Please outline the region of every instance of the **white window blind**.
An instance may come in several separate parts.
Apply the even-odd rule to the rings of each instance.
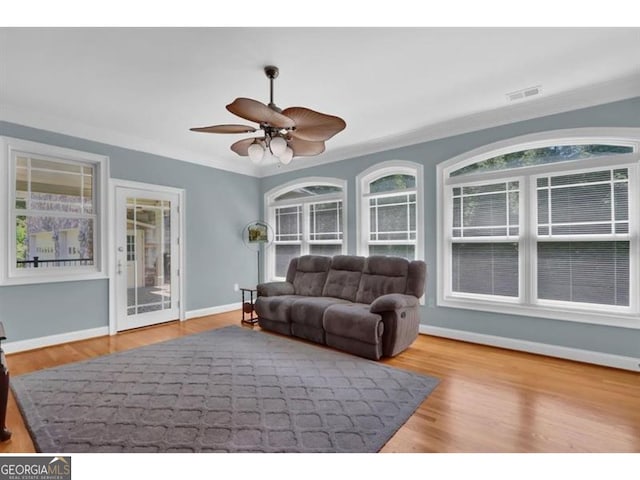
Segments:
[[[291,259],[295,257],[300,256],[302,244],[302,205],[294,205],[296,206],[280,207],[275,209],[276,224],[275,231],[275,272],[277,277],[285,277],[287,269]]]
[[[537,198],[537,291],[539,300],[547,300],[621,306],[629,306],[630,258],[629,214],[629,170],[624,168],[541,177],[536,178]]]
[[[492,295],[511,297],[519,297],[518,279],[519,275],[519,209],[520,193],[518,180],[484,185],[462,186],[452,188],[452,194],[451,267],[452,291],[461,294]]]

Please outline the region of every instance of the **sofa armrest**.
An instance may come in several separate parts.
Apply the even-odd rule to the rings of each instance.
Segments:
[[[418,306],[419,299],[411,295],[399,294],[387,294],[376,298],[370,306],[370,311],[373,313],[379,313]]]
[[[257,290],[258,296],[265,296],[267,297],[283,295],[292,295],[295,293],[293,284],[286,282],[280,281],[282,282],[272,282],[264,283],[257,285]]]

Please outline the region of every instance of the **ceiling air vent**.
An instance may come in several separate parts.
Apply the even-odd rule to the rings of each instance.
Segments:
[[[524,89],[509,93],[506,96],[509,101],[515,101],[528,98],[534,96],[541,94],[541,86],[539,85],[537,86],[529,87]]]

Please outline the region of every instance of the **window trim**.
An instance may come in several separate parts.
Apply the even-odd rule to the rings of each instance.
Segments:
[[[437,165],[436,198],[437,212],[437,306],[519,315],[629,328],[640,329],[640,254],[639,221],[630,227],[630,260],[632,272],[629,285],[630,305],[626,312],[612,306],[604,306],[547,300],[532,302],[537,280],[532,276],[536,274],[535,258],[530,258],[535,240],[531,234],[537,215],[531,214],[525,219],[523,210],[531,212],[536,192],[532,185],[536,176],[550,172],[561,172],[625,166],[635,171],[630,177],[629,190],[629,218],[638,218],[640,199],[640,170],[640,128],[582,128],[550,131],[526,135],[485,145],[452,158]],[[521,185],[521,234],[520,247],[524,253],[520,257],[520,296],[530,303],[496,301],[476,297],[465,298],[461,295],[452,296],[448,294],[451,279],[448,265],[450,261],[448,220],[450,216],[447,209],[452,207],[446,192],[455,185],[472,182],[486,182],[524,176]],[[597,143],[630,146],[634,148],[634,153],[604,156],[584,161],[565,162],[461,176],[449,177],[451,172],[470,164],[510,152],[563,144],[593,144]],[[529,287],[524,292],[522,283],[526,277]]]
[[[424,241],[424,168],[422,164],[403,160],[390,160],[373,165],[356,176],[356,221],[357,255],[369,256],[369,199],[373,196],[391,196],[416,193],[416,225],[415,256],[416,260],[424,260]],[[416,187],[412,188],[374,194],[367,191],[370,183],[378,179],[393,174],[405,174],[415,176],[416,180]],[[409,244],[404,240],[400,241],[388,240],[383,244]]]
[[[109,157],[92,153],[9,137],[1,136],[0,141],[0,176],[6,180],[0,183],[0,222],[6,229],[6,234],[0,235],[0,285],[21,285],[99,279],[108,279],[108,266],[107,209],[109,169]],[[12,226],[15,194],[15,166],[12,161],[14,155],[19,153],[60,160],[64,162],[89,163],[94,166],[96,195],[95,200],[95,237],[94,254],[95,268],[79,270],[68,270],[58,269],[54,271],[44,270],[36,273],[32,272],[17,274],[12,262],[15,258],[15,226]]]
[[[309,227],[307,223],[309,219],[309,205],[316,203],[323,203],[335,201],[342,201],[343,229],[342,248],[341,253],[346,255],[348,246],[348,212],[347,203],[348,193],[346,180],[338,178],[313,176],[301,178],[287,182],[271,189],[264,194],[264,216],[268,224],[272,226],[274,234],[274,240],[265,249],[265,253],[262,265],[265,276],[264,281],[273,281],[284,280],[284,277],[275,277],[275,208],[301,205],[303,209],[302,216],[302,224],[303,240],[290,242],[289,244],[301,245],[301,249],[305,241],[310,245],[320,244],[324,241],[313,241],[305,240],[309,235]],[[302,188],[314,185],[332,186],[342,188],[341,192],[291,199],[276,201],[277,197],[295,188]],[[323,243],[336,245],[337,241]]]

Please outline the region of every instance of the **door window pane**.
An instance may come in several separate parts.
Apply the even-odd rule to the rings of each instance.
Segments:
[[[342,228],[342,201],[337,202],[333,202],[317,204],[311,204],[309,207],[309,219],[310,241],[321,240],[341,240],[343,235]]]
[[[172,295],[171,290],[171,202],[159,200],[139,198],[127,198],[127,263],[126,267],[127,285],[128,315],[134,315],[158,311],[171,308]]]
[[[281,241],[300,241],[302,238],[302,221],[301,223],[302,210],[302,206],[293,206],[291,207],[281,207],[276,209],[276,227],[275,238],[276,242]]]

